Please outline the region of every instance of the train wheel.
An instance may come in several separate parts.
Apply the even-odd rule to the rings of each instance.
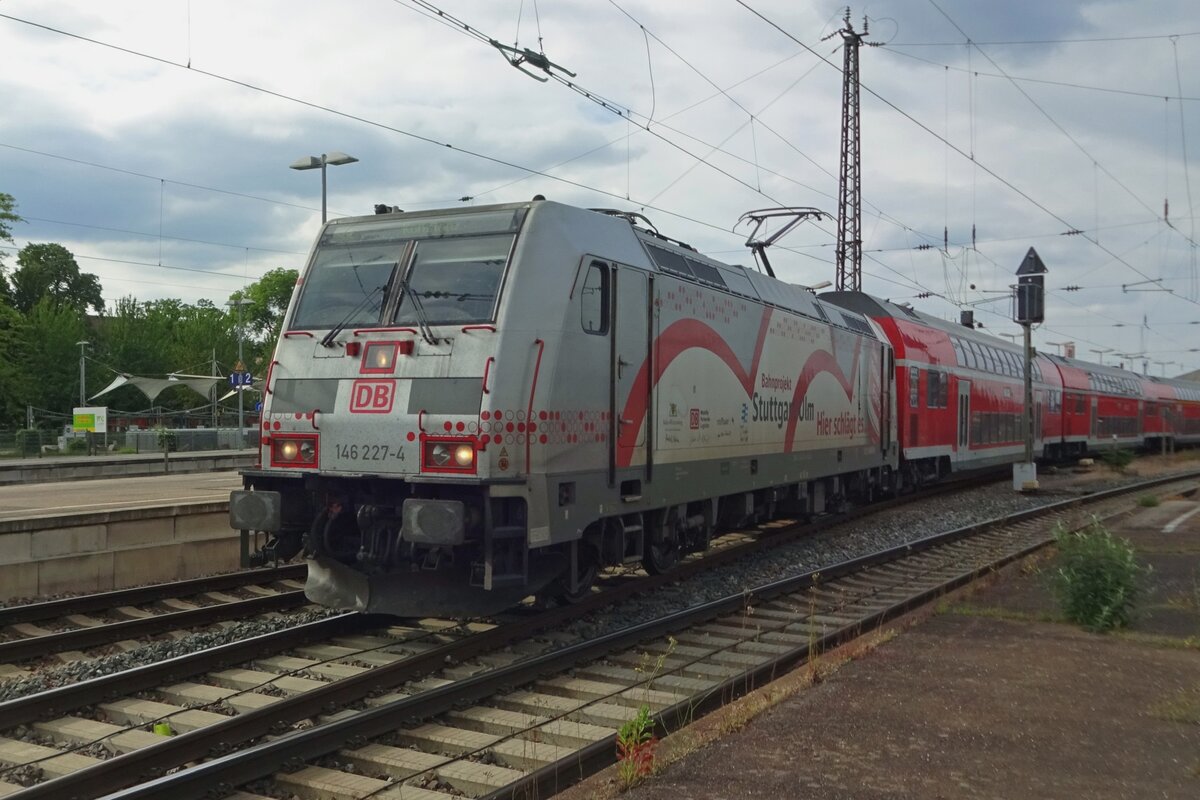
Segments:
[[[643,565],[647,572],[653,575],[665,573],[675,567],[680,560],[681,550],[678,521],[676,512],[673,508],[664,518],[662,524],[656,526],[650,533],[643,556]]]

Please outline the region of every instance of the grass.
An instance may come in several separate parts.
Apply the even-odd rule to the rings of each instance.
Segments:
[[[639,783],[656,770],[655,750],[658,740],[655,734],[656,723],[648,704],[644,703],[638,709],[635,715],[622,724],[616,735],[617,777],[622,790],[628,790]],[[634,668],[636,672],[647,675],[645,690],[648,696],[653,687],[654,680],[662,671],[667,660],[675,651],[677,640],[669,636],[667,649],[655,656],[648,652],[643,653],[639,664]]]
[[[1063,617],[1047,611],[1034,613],[1014,610],[1001,607],[986,607],[958,604],[942,604],[938,609],[939,613],[978,618],[1026,622],[1041,622],[1060,623],[1065,621]]]
[[[1200,683],[1190,689],[1181,690],[1174,695],[1151,706],[1149,713],[1157,718],[1169,721],[1195,725],[1200,725]]]
[[[1142,507],[1151,508],[1156,507],[1160,505],[1160,499],[1154,495],[1144,495],[1138,499],[1138,505]]]

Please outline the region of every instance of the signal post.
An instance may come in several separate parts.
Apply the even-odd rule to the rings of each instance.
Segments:
[[[1044,321],[1044,276],[1047,270],[1035,249],[1031,246],[1017,271],[1018,281],[1015,294],[1014,322],[1022,326],[1024,337],[1024,399],[1022,417],[1025,447],[1024,460],[1013,465],[1013,487],[1015,491],[1036,491],[1038,487],[1036,464],[1034,460],[1035,419],[1032,384],[1032,369],[1033,351],[1031,337],[1032,325]]]

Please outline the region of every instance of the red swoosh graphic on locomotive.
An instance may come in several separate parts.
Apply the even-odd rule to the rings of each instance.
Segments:
[[[657,386],[672,362],[683,353],[695,349],[704,350],[718,357],[742,386],[748,400],[752,396],[774,309],[765,306],[749,368],[744,367],[722,335],[707,324],[695,319],[684,319],[671,324],[652,342],[655,351],[653,386]],[[854,383],[842,370],[834,354],[824,350],[817,350],[809,356],[796,379],[796,385],[787,424],[784,452],[791,452],[798,418],[799,399],[805,395],[812,380],[824,372],[837,379],[848,399],[853,400]],[[625,419],[642,420],[647,412],[650,358],[640,365],[621,416]],[[630,426],[618,436],[618,466],[630,466],[638,432],[636,427]],[[854,351],[850,374],[856,373],[861,355],[862,339],[854,335]]]

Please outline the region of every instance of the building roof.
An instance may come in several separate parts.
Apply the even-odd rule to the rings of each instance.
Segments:
[[[1200,382],[1200,370],[1196,370],[1191,372],[1185,373],[1177,376],[1177,380],[1182,380],[1196,382]]]

